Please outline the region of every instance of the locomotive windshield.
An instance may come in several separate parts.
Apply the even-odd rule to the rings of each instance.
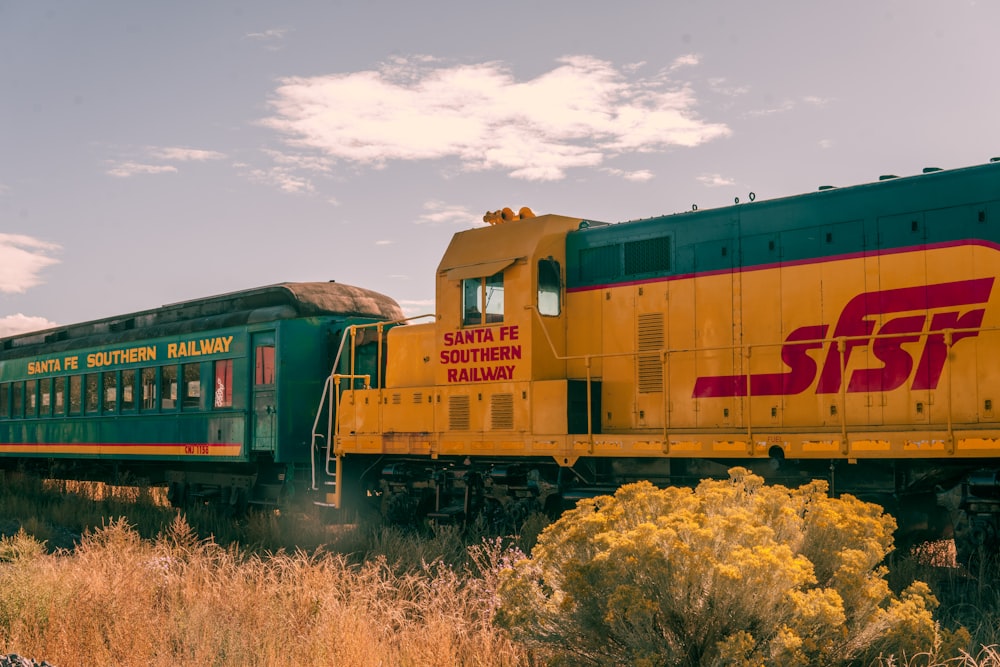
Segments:
[[[503,271],[488,277],[467,278],[462,281],[463,315],[463,326],[477,326],[487,323],[498,323],[503,322],[504,308],[504,286]]]

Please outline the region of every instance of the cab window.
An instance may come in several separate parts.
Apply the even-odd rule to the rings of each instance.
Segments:
[[[559,263],[552,259],[540,259],[538,263],[538,286],[537,303],[539,314],[547,316],[558,316],[561,312],[561,290],[560,267]]]
[[[462,281],[463,315],[463,326],[476,326],[484,324],[503,322],[504,310],[504,287],[503,272],[499,272],[491,276],[482,278],[469,278]]]

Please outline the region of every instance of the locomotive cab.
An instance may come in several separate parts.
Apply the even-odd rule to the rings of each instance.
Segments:
[[[392,494],[392,485],[403,479],[409,496],[424,482],[435,489],[432,511],[443,512],[439,485],[431,480],[440,476],[441,467],[484,466],[490,470],[502,468],[504,458],[529,454],[567,465],[574,461],[573,442],[590,429],[599,429],[600,383],[567,379],[567,337],[565,301],[565,236],[580,226],[581,220],[561,215],[524,215],[456,234],[439,264],[436,279],[436,311],[433,322],[391,328],[387,334],[387,368],[383,386],[346,391],[341,398],[338,419],[339,431],[334,440],[339,460],[367,472],[369,487],[383,487],[375,492]],[[413,457],[409,465],[382,471],[376,458],[364,455]],[[354,478],[341,467],[341,479]],[[469,509],[463,500],[461,514]]]
[[[546,215],[519,219],[456,234],[438,267],[435,322],[392,328],[387,335],[387,367],[384,387],[347,392],[341,401],[339,446],[342,453],[382,452],[442,455],[467,452],[470,443],[484,454],[502,454],[509,446],[520,452],[529,433],[555,453],[564,449],[566,432],[587,432],[578,415],[579,389],[566,380],[565,233],[579,226],[580,219]]]

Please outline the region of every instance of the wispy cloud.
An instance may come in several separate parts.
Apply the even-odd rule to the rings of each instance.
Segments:
[[[700,64],[700,56],[696,54],[685,54],[675,59],[671,64],[669,68],[671,70],[679,69],[683,67],[695,66]]]
[[[404,314],[409,317],[414,317],[427,314],[433,314],[435,309],[435,301],[432,299],[423,299],[421,300],[400,300],[398,302]]]
[[[822,108],[828,106],[834,101],[833,98],[827,98],[816,96],[806,96],[799,98],[785,98],[767,107],[748,111],[749,117],[759,117],[790,112],[802,106],[809,106]]]
[[[483,213],[475,213],[466,207],[452,204],[437,200],[430,200],[423,204],[424,212],[418,216],[415,222],[419,224],[472,224],[482,221]]]
[[[25,235],[0,233],[0,292],[13,293],[22,293],[42,282],[40,275],[43,269],[59,262],[51,255],[60,250],[60,246]]]
[[[267,51],[278,51],[282,49],[285,38],[291,31],[289,28],[275,28],[257,32],[246,33],[245,38],[261,43]]]
[[[167,161],[199,161],[216,160],[226,158],[225,154],[216,151],[181,147],[164,147],[162,148],[151,148],[150,153],[155,156]]]
[[[653,179],[655,175],[649,170],[638,170],[630,171],[614,168],[606,168],[603,171],[611,175],[618,176],[628,181],[643,182]]]
[[[287,193],[310,193],[315,191],[315,187],[310,179],[296,173],[291,167],[273,166],[269,168],[257,168],[251,169],[246,172],[250,179],[255,182],[275,187]]]
[[[177,168],[171,165],[161,165],[147,164],[130,161],[127,161],[116,164],[107,170],[107,174],[118,177],[125,178],[137,175],[145,175],[171,173],[177,173]]]
[[[56,326],[56,324],[42,317],[26,316],[20,313],[0,318],[0,337],[12,336],[18,334],[47,329]]]
[[[494,62],[472,65],[445,66],[427,57],[398,58],[372,71],[284,79],[271,100],[273,114],[261,122],[284,135],[291,146],[375,168],[397,160],[457,159],[465,171],[504,170],[513,178],[541,181],[563,179],[568,169],[599,166],[606,158],[624,153],[662,151],[677,146],[695,146],[731,133],[725,124],[702,121],[696,113],[697,99],[691,87],[660,72],[648,78],[638,77],[638,70],[615,67],[610,63],[586,55],[561,58],[557,66],[533,79],[518,82],[505,64]],[[697,64],[694,55],[677,60],[676,66]]]
[[[137,157],[112,162],[107,174],[122,178],[140,175],[175,174],[180,170],[172,163],[199,162],[224,159],[226,155],[216,151],[183,147],[145,147],[136,151]]]
[[[270,29],[259,32],[246,33],[245,37],[249,39],[265,41],[283,39],[288,33],[290,29],[284,28],[277,28],[273,29]]]
[[[735,181],[718,173],[711,174],[703,174],[696,177],[697,181],[706,186],[713,187],[730,186],[735,184]]]

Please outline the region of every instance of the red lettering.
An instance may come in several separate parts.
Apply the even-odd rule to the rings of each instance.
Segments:
[[[988,300],[994,281],[993,277],[978,279],[863,293],[851,299],[842,311],[833,334],[835,338],[848,338],[842,356],[835,341],[831,346],[816,390],[819,394],[840,392],[843,370],[847,367],[851,351],[855,347],[865,346],[876,325],[865,317],[872,315],[911,311],[925,311],[931,309],[983,303]]]
[[[877,337],[872,345],[873,354],[885,365],[881,368],[872,368],[854,371],[847,387],[847,392],[874,392],[895,390],[908,380],[913,367],[913,360],[909,353],[901,348],[902,344],[919,340],[926,319],[924,315],[917,315],[897,318],[886,323],[879,331],[879,336],[890,336],[885,338]],[[905,334],[916,333],[917,335],[899,336]]]
[[[915,377],[911,389],[915,390],[932,389],[938,385],[947,355],[947,348],[943,333],[932,333],[928,338],[918,365]],[[935,314],[931,323],[931,330],[939,332],[948,329],[975,329],[981,326],[986,309],[977,309],[966,313],[960,316],[955,312],[948,312]],[[978,332],[964,331],[958,331],[952,335],[952,345],[964,338],[976,337]]]
[[[963,313],[952,311],[934,313],[930,318],[929,331],[923,332],[928,319],[927,311],[949,307],[982,304],[988,301],[994,281],[993,277],[864,293],[853,297],[842,310],[832,335],[836,340],[830,342],[816,387],[816,394],[840,392],[852,349],[871,345],[873,356],[883,364],[879,367],[853,370],[845,390],[850,393],[891,391],[903,386],[913,375],[912,390],[934,389],[939,382],[948,351],[943,331],[954,330],[951,345],[965,338],[977,337],[986,309],[980,308]],[[750,395],[796,395],[806,390],[816,378],[818,365],[808,351],[823,348],[828,325],[814,325],[797,328],[786,337],[781,349],[781,361],[790,369],[786,372],[750,375]],[[696,398],[747,396],[747,379],[745,375],[697,377],[692,395]],[[902,345],[919,341],[922,337],[926,339],[914,374],[914,357]],[[889,319],[875,334],[876,322],[871,316],[906,312],[914,311],[921,313]]]
[[[810,386],[816,376],[817,362],[807,354],[808,350],[821,348],[827,328],[826,324],[801,327],[791,332],[786,338],[786,343],[782,346],[781,355],[782,360],[791,370],[785,373],[759,374],[750,375],[751,394],[755,396],[770,395],[790,395],[800,393]],[[693,396],[697,398],[747,396],[747,375],[733,375],[731,376],[710,376],[697,378]]]

